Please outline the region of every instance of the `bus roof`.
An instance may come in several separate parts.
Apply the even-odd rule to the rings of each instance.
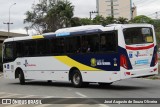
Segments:
[[[145,24],[141,23],[143,24],[110,24],[105,26],[108,27],[118,27],[116,26],[124,28],[135,27],[151,27],[153,25],[149,24]]]
[[[101,25],[88,25],[75,27],[65,28],[60,29],[55,32],[45,33],[41,35],[37,35],[31,36],[21,37],[9,38],[4,41],[4,42],[15,41],[23,40],[32,39],[46,38],[55,37],[65,36],[76,35],[83,35],[89,33],[96,33],[104,31],[110,31],[115,30],[115,27],[129,28],[130,27],[150,27],[153,25],[147,24],[109,24],[111,25],[106,25],[108,26],[104,27]]]

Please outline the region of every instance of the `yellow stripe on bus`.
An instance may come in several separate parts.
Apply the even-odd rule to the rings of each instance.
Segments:
[[[85,71],[102,71],[102,70],[91,67],[87,66],[72,59],[67,56],[56,56],[53,58],[55,58],[61,62],[71,67],[76,67],[80,70],[83,71],[87,70]]]
[[[43,35],[35,35],[37,36],[32,36],[32,39],[37,39],[44,38]]]

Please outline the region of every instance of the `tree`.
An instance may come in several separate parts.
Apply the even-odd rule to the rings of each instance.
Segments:
[[[32,9],[32,11],[27,11],[26,14],[26,20],[25,18],[24,23],[28,23],[32,25],[29,27],[35,29],[38,33],[49,32],[53,32],[60,28],[64,27],[68,27],[71,26],[71,20],[73,16],[74,5],[73,7],[70,2],[66,1],[67,2],[62,1],[58,1],[55,5],[55,2],[52,0],[41,0],[40,3],[36,4],[37,5],[33,4]]]
[[[108,17],[106,17],[105,21],[106,19],[106,26],[107,24],[111,24],[115,23],[115,18],[110,16]]]
[[[77,17],[73,17],[71,20],[71,26],[73,27],[77,26],[81,26],[81,19]]]
[[[129,22],[133,23],[144,23],[153,24],[154,22],[152,19],[144,15],[139,15],[141,16],[136,16],[134,19]]]
[[[128,19],[123,17],[120,17],[114,20],[116,20],[116,23],[121,24],[127,24],[128,23]]]
[[[81,25],[89,25],[94,24],[91,22],[93,21],[88,18],[81,18],[80,23],[81,21]]]
[[[48,10],[47,5],[47,1],[43,0],[45,1],[41,1],[41,3],[35,5],[34,3],[32,6],[32,11],[28,11],[25,13],[26,17],[26,19],[24,19],[24,23],[28,23],[31,25],[29,27],[34,29],[35,30],[39,33],[42,33],[43,30],[46,29],[46,23],[44,19],[46,14]]]
[[[106,22],[104,17],[102,16],[97,15],[93,20],[93,24],[97,24],[106,25]]]

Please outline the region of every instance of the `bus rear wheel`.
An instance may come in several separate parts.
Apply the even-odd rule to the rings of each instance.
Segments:
[[[21,85],[25,85],[25,79],[24,74],[22,70],[20,70],[19,76],[19,80]]]
[[[71,81],[74,87],[78,88],[82,87],[83,84],[82,77],[79,71],[78,70],[74,70],[71,78]]]

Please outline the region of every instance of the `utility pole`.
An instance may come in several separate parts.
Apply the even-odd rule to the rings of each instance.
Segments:
[[[9,19],[7,23],[3,23],[3,24],[7,24],[8,26],[8,39],[10,36],[10,24],[14,24],[10,22],[10,10],[12,6],[16,5],[16,3],[15,3],[13,4],[9,7]]]
[[[156,14],[156,19],[158,19],[158,12],[154,13]]]
[[[134,17],[134,12],[136,9],[136,7],[134,3],[133,2],[133,7],[131,7],[131,19],[135,18]]]
[[[8,32],[8,39],[10,36],[10,25],[14,23],[6,22],[8,23],[4,23],[2,24],[7,24]]]
[[[98,11],[92,11],[88,12],[90,13],[90,21],[92,18],[92,14],[94,13],[98,13]]]
[[[114,5],[113,0],[111,0],[111,15],[114,19]]]
[[[116,6],[117,6],[119,5],[114,3],[118,1],[116,0],[108,0],[105,2],[108,2],[108,5],[106,6],[110,6],[110,9],[107,9],[108,12],[109,10],[111,14],[109,15],[114,18],[114,15],[119,13],[115,13],[116,10],[119,10],[114,8]]]

